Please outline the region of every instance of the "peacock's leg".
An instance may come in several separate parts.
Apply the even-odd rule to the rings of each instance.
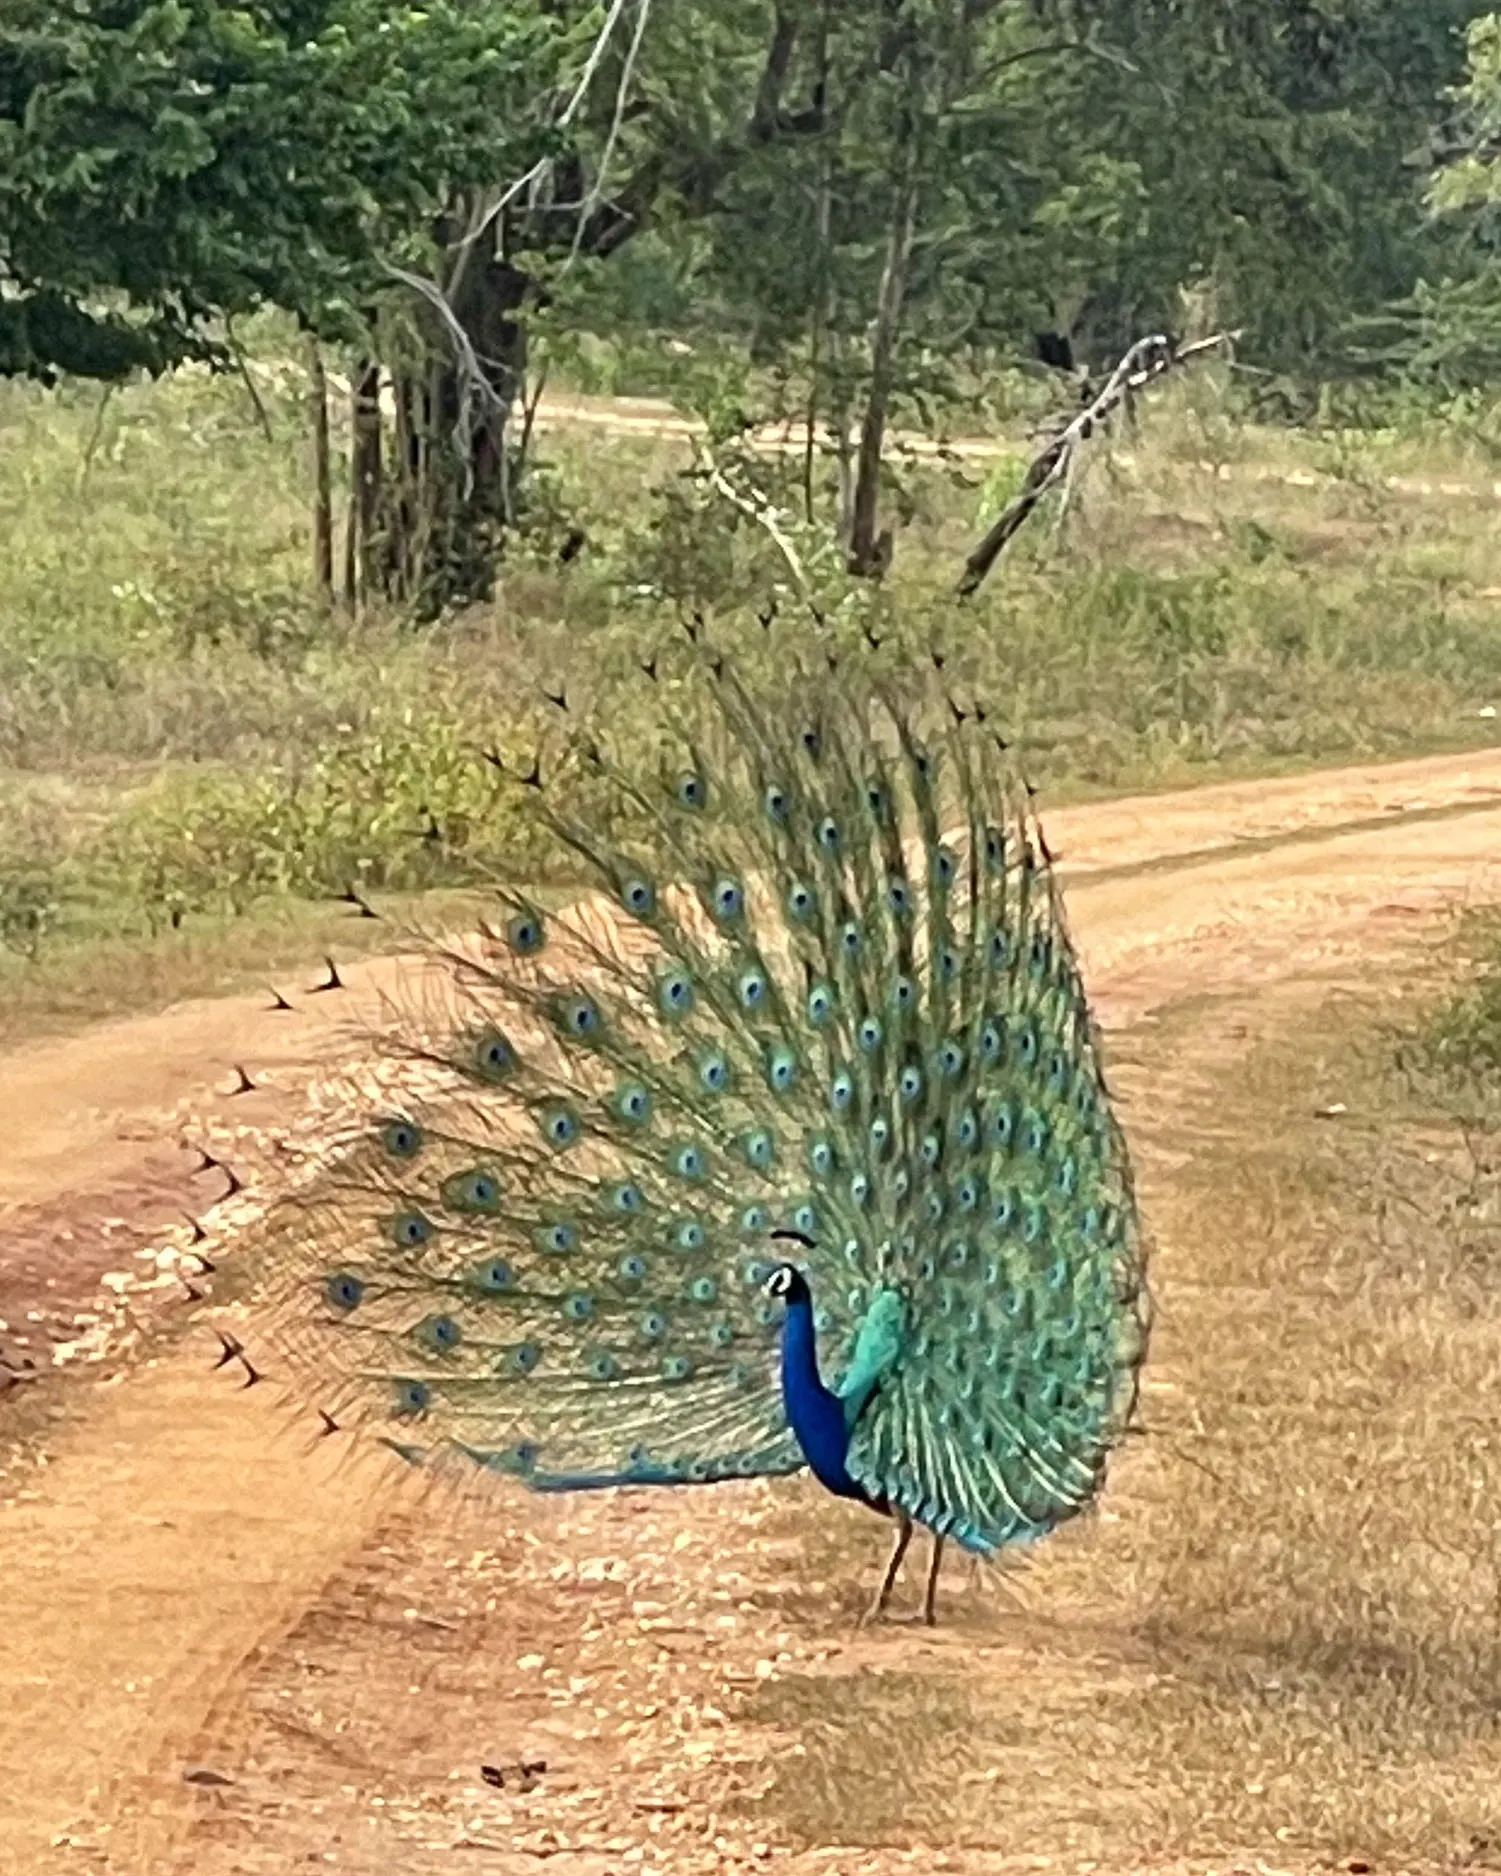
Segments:
[[[926,1626],[936,1626],[936,1595],[945,1540],[935,1532],[933,1539],[932,1553],[923,1606],[923,1620]]]
[[[862,1626],[878,1620],[886,1611],[902,1561],[913,1534],[913,1522],[905,1512],[897,1512],[898,1528],[894,1545],[883,1580],[876,1596],[862,1618]]]

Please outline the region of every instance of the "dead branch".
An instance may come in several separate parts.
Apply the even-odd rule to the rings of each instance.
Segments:
[[[79,469],[77,481],[78,493],[82,494],[87,483],[94,458],[102,438],[105,415],[117,387],[113,381],[107,381],[104,385],[93,423]]]
[[[535,193],[551,176],[554,158],[544,154],[521,176],[491,193],[473,217],[461,243],[454,272],[447,291],[454,294],[470,252],[514,199]],[[583,105],[593,85],[594,79],[625,11],[627,0],[612,0],[568,100],[553,121],[556,128],[568,128]],[[638,9],[636,31],[624,68],[616,102],[616,130],[612,130],[609,148],[613,148],[624,100],[633,75],[635,60],[649,12],[649,0],[644,0]]]
[[[249,370],[245,355],[233,330],[232,320],[226,317],[225,328],[230,351],[238,374],[246,390],[262,434],[269,443],[273,437],[271,421]]]
[[[522,423],[515,454],[518,477],[524,473],[529,461],[530,448],[535,428],[536,418],[547,380],[548,362],[544,359],[533,386],[529,391],[524,384],[521,389]],[[515,516],[510,511],[510,487],[508,482],[507,494],[508,502],[506,518],[508,524],[514,523]]]
[[[754,488],[747,492],[740,491],[729,481],[708,447],[701,443],[695,446],[699,472],[715,492],[745,518],[765,531],[785,561],[803,599],[811,606],[813,602],[812,589],[798,553],[781,525],[782,516],[764,491]]]
[[[458,379],[458,407],[453,431],[455,450],[464,472],[464,500],[468,499],[473,487],[473,435],[487,412],[504,424],[509,418],[515,387],[508,385],[504,394],[496,388],[486,367],[496,368],[497,360],[481,358],[453,307],[452,290],[446,290],[436,282],[385,261],[385,271],[423,298],[437,315],[452,345]]]
[[[635,27],[627,49],[616,93],[611,124],[593,179],[580,206],[569,254],[563,268],[565,274],[576,261],[595,213],[604,196],[610,168],[624,123],[626,107],[631,93],[635,68],[650,15],[651,0],[638,0]]]
[[[974,595],[1002,553],[1050,488],[1071,480],[1079,447],[1124,404],[1151,383],[1174,368],[1235,344],[1240,331],[1224,331],[1176,348],[1165,335],[1151,335],[1135,342],[1118,363],[1104,387],[1031,461],[1021,489],[968,555],[956,591],[961,600]]]

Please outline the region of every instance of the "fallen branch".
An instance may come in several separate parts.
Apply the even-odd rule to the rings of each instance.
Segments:
[[[1176,367],[1234,344],[1240,332],[1222,332],[1177,348],[1165,335],[1151,335],[1136,342],[1120,360],[1103,389],[1031,461],[1021,489],[967,557],[956,593],[961,600],[972,596],[990,572],[1003,550],[1050,488],[1071,478],[1079,446],[1119,408],[1147,385]]]

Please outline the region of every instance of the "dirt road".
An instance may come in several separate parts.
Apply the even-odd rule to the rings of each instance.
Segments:
[[[847,1623],[882,1537],[798,1484],[543,1504],[504,1497],[440,1509],[373,1460],[355,1463],[286,1424],[260,1388],[248,1394],[193,1340],[55,1397],[67,1411],[44,1435],[46,1465],[12,1474],[0,1518],[5,1653],[0,1668],[0,1871],[220,1876],[318,1865],[365,1872],[676,1869],[905,1867],[907,1849],[785,1853],[775,1828],[740,1803],[797,1744],[795,1730],[735,1718],[736,1699],[799,1675],[914,1672],[936,1659],[1015,1666],[1028,1647],[1056,1655],[1059,1622],[1088,1630],[1088,1609],[1054,1609],[1040,1634],[952,1576],[949,1630],[852,1636]],[[1501,750],[1071,809],[1048,816],[1088,977],[1109,1034],[1234,993],[1243,1012],[1299,982],[1373,970],[1442,907],[1501,895]],[[28,1050],[0,1063],[0,1347],[14,1366],[68,1340],[100,1281],[164,1238],[175,1208],[204,1203],[191,1158],[165,1146],[181,1113],[260,1122],[291,1098],[328,1022],[318,998],[275,1017],[259,996],[194,1005]],[[1166,1166],[1192,1084],[1123,1074],[1132,1140]],[[1092,1541],[1103,1550],[1132,1505],[1129,1458]],[[17,1384],[0,1408],[51,1397],[43,1381]],[[970,1851],[951,1867],[1011,1868],[1001,1852]],[[347,972],[362,995],[390,968],[377,962]],[[237,1096],[231,1062],[244,1062],[263,1087]],[[1180,1276],[1193,1248],[1167,1245],[1163,1259]],[[1234,1052],[1234,1035],[1215,1029],[1205,1047]]]
[[[539,430],[595,429],[617,437],[689,440],[705,436],[707,427],[662,398],[576,395],[542,399],[534,419]],[[888,456],[978,464],[1034,450],[1039,446],[1018,435],[959,436],[937,439],[918,431],[888,430],[885,445]],[[1501,481],[1388,474],[1378,477],[1381,486],[1394,494],[1474,500],[1501,500]],[[1309,469],[1286,469],[1267,463],[1214,463],[1204,459],[1199,470],[1221,481],[1271,482],[1298,487],[1330,486],[1337,477]],[[751,446],[761,454],[803,456],[807,446],[806,425],[790,422],[760,426],[751,433]],[[833,440],[828,434],[817,437],[820,448],[830,449]]]

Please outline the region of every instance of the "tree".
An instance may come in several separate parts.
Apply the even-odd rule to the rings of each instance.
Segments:
[[[734,0],[437,0],[419,9],[370,0],[102,0],[12,0],[0,36],[0,370],[109,376],[224,353],[228,317],[271,301],[355,355],[351,585],[433,611],[483,594],[525,499],[525,434],[512,417],[529,379],[529,332],[540,315],[588,321],[591,297],[649,231],[654,259],[671,254],[694,325],[714,325],[781,372],[811,419],[845,439],[840,522],[854,568],[879,569],[882,444],[892,410],[944,390],[953,358],[1059,326],[1090,359],[1173,321],[1184,284],[1209,279],[1255,359],[1307,368],[1325,358],[1346,317],[1410,287],[1435,248],[1415,208],[1421,146],[1437,88],[1457,73],[1460,0]]]
[[[1144,95],[1110,83],[1095,87],[1096,123],[1109,146],[1138,165],[1146,213],[1118,278],[1096,278],[1078,308],[1077,326],[1088,352],[1116,350],[1136,332],[1173,315],[1164,290],[1195,279],[1212,282],[1227,320],[1246,329],[1245,357],[1288,371],[1315,371],[1345,364],[1343,335],[1351,320],[1408,291],[1433,256],[1432,238],[1420,210],[1431,128],[1442,89],[1459,76],[1463,28],[1474,0],[1266,0],[1227,6],[1219,0],[1110,0],[1087,11],[1152,83]]]
[[[953,381],[952,360],[1027,347],[1038,329],[1068,332],[1080,357],[1103,364],[1145,333],[1177,326],[1184,287],[1204,285],[1226,321],[1244,328],[1247,359],[1302,372],[1342,367],[1348,321],[1408,289],[1435,248],[1418,206],[1421,158],[1440,85],[1458,70],[1455,29],[1468,0],[1287,0],[1230,9],[1218,0],[791,0],[778,15],[782,114],[809,134],[750,149],[717,179],[713,213],[669,231],[693,276],[700,310],[764,364],[778,364],[806,417],[848,440],[840,467],[840,524],[856,569],[879,570],[887,553],[876,511],[882,433],[895,402],[920,415]]]
[[[794,146],[816,134],[817,125],[786,110],[786,86],[799,25],[783,7],[735,0],[695,0],[670,13],[650,0],[612,0],[607,8],[572,8],[573,81],[535,99],[532,111],[553,128],[554,147],[525,171],[494,172],[487,187],[455,189],[442,218],[434,265],[426,278],[409,275],[419,317],[389,320],[381,346],[396,412],[394,453],[379,462],[371,521],[383,545],[373,577],[425,610],[486,594],[505,533],[517,517],[524,463],[511,431],[516,399],[527,381],[529,324],[563,296],[575,305],[601,267],[662,220],[679,229],[721,215],[729,179],[758,153]]]
[[[892,0],[877,9],[830,1],[805,26],[788,66],[792,110],[819,133],[800,150],[768,152],[729,179],[704,268],[725,317],[761,356],[790,360],[806,385],[805,417],[849,442],[841,479],[840,526],[855,571],[879,571],[890,540],[878,530],[878,494],[885,428],[894,403],[950,389],[954,354],[1016,343],[1044,323],[1082,264],[1097,278],[1130,237],[1139,213],[1136,169],[1096,147],[1071,68],[1110,56],[1088,33],[1018,0]]]
[[[79,0],[65,12],[44,0],[12,0],[0,36],[0,370],[49,377],[61,370],[105,378],[223,354],[223,318],[270,303],[290,310],[321,336],[351,341],[364,331],[369,306],[389,284],[383,261],[426,258],[435,220],[456,189],[536,159],[549,135],[526,108],[564,38],[545,6],[501,0],[437,0],[419,10],[367,0],[264,0],[238,7],[207,0]]]
[[[1449,89],[1452,118],[1439,148],[1428,190],[1428,204],[1436,227],[1452,235],[1445,266],[1436,279],[1421,279],[1412,295],[1395,309],[1397,337],[1382,356],[1424,381],[1452,394],[1493,387],[1501,376],[1501,15],[1484,14],[1471,21],[1465,37],[1466,64],[1463,80]]]

